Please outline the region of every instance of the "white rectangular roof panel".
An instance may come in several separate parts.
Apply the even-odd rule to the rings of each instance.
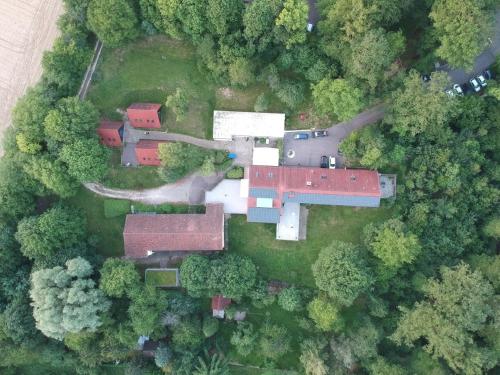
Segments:
[[[213,138],[216,140],[230,140],[234,137],[259,137],[280,138],[284,138],[285,120],[285,114],[281,113],[240,112],[232,111],[214,111],[213,118]]]
[[[269,166],[279,166],[279,159],[280,157],[278,148],[257,147],[253,149],[253,160],[252,165]]]

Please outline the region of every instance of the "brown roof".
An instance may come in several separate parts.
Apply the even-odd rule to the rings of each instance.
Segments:
[[[224,213],[222,204],[207,204],[205,214],[133,214],[127,215],[123,234],[124,240],[125,256],[133,258],[138,258],[147,256],[148,251],[213,251],[222,250],[224,246]]]
[[[212,310],[223,310],[228,306],[231,304],[231,299],[223,297],[222,295],[217,295],[212,297],[212,301],[211,306],[212,304]]]

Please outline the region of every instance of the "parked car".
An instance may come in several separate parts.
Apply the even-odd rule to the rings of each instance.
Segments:
[[[478,74],[477,79],[479,83],[482,87],[486,87],[487,85],[487,83],[485,77],[483,75],[479,75]]]
[[[318,131],[313,131],[312,133],[312,137],[315,138],[320,137],[324,137],[328,136],[328,132],[325,130],[322,130]]]
[[[330,156],[329,159],[329,169],[335,169],[336,167],[336,158],[332,156]]]
[[[481,90],[481,86],[480,85],[476,79],[477,78],[471,78],[469,81],[470,85],[475,92],[479,92]]]
[[[321,156],[320,167],[323,168],[328,168],[329,166],[329,160],[327,156]]]
[[[489,80],[493,78],[492,72],[488,69],[484,71],[483,74],[487,80]]]
[[[453,97],[455,96],[455,92],[451,89],[447,89],[446,91],[445,89],[445,92],[448,96]]]
[[[453,85],[453,89],[458,95],[462,95],[463,97],[464,93],[463,90],[459,84],[455,84]]]
[[[313,28],[314,28],[314,24],[310,23],[308,23],[307,26],[307,28],[306,28],[308,32],[312,32]]]
[[[298,133],[294,135],[294,139],[297,140],[307,140],[309,137],[310,136],[306,133]]]

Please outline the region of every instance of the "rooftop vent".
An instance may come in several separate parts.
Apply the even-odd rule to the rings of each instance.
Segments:
[[[356,181],[356,176],[353,175],[349,178],[353,181]]]
[[[312,186],[312,181],[306,181],[306,186]]]
[[[327,179],[327,176],[325,175],[321,175],[321,179]]]

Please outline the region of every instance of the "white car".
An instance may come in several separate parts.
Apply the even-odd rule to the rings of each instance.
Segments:
[[[453,86],[453,90],[459,95],[464,95],[463,91],[460,85],[458,84],[454,84]]]
[[[331,156],[329,158],[329,169],[335,169],[336,167],[336,161],[335,157]]]
[[[454,91],[451,89],[447,89],[449,90],[445,90],[445,93],[450,97],[454,97],[455,95]]]
[[[469,81],[471,86],[475,92],[479,92],[481,90],[481,86],[480,85],[476,79],[477,78],[471,78]]]
[[[312,23],[308,23],[307,26],[307,30],[308,32],[312,32],[312,31],[314,27],[314,25]]]
[[[480,85],[483,87],[487,86],[487,83],[485,77],[483,75],[479,75],[478,77],[477,75],[477,80],[478,80]]]

